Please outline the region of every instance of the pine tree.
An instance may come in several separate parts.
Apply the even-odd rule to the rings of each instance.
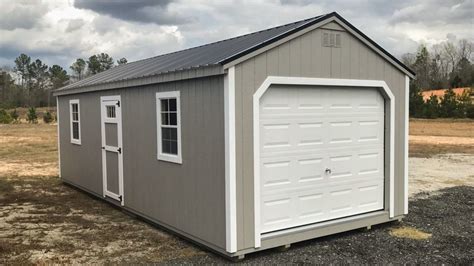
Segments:
[[[433,119],[439,117],[439,100],[437,96],[435,95],[431,95],[429,99],[425,102],[424,107],[424,117]]]
[[[458,103],[456,99],[456,95],[452,89],[447,89],[449,90],[446,90],[442,99],[440,103],[440,116],[443,117],[457,117],[458,115]]]

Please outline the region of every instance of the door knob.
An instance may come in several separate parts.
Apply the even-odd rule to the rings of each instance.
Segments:
[[[326,174],[331,174],[331,169],[330,168],[326,168],[325,171]]]

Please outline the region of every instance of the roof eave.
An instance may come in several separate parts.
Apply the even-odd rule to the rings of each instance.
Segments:
[[[221,64],[215,64],[211,65],[207,65],[192,67],[184,69],[164,72],[162,72],[151,75],[134,78],[115,81],[98,83],[84,86],[73,87],[67,88],[68,86],[63,87],[58,89],[53,92],[53,96],[61,96],[86,92],[115,89],[119,89],[127,87],[132,87],[143,86],[167,82],[203,77],[210,76],[220,75],[224,74],[224,70]],[[188,73],[184,75],[185,72],[195,71],[195,73]]]

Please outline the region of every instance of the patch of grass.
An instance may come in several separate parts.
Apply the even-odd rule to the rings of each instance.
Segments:
[[[0,178],[0,196],[1,194],[0,198],[4,197],[5,195],[6,194],[11,192],[15,189],[14,188],[11,182],[9,182],[6,180],[2,178]]]
[[[429,158],[433,156],[438,154],[457,153],[470,154],[474,154],[474,146],[464,145],[444,145],[430,144],[410,143],[409,146],[409,157]]]
[[[56,115],[56,107],[49,107],[51,108],[45,107],[38,107],[37,106],[36,111],[38,117],[38,121],[39,123],[43,123],[43,116],[44,116],[46,112],[50,112],[53,118],[53,120]],[[6,110],[10,113],[11,111],[16,110],[19,117],[18,117],[21,123],[27,123],[26,119],[28,111],[29,108],[23,107],[16,107],[18,108]]]
[[[474,119],[410,119],[409,132],[410,135],[442,136],[461,137],[469,137],[474,138]]]
[[[432,234],[424,232],[412,227],[404,226],[403,227],[393,228],[390,230],[389,234],[392,236],[399,238],[404,238],[416,240],[425,240],[431,238]]]
[[[53,163],[57,161],[57,129],[55,125],[47,124],[37,124],[33,125],[29,124],[11,124],[9,125],[0,125],[0,161],[18,161],[30,163]]]
[[[410,119],[410,126],[409,124],[410,135],[415,136],[433,136],[454,137],[452,142],[456,141],[455,137],[464,138],[474,138],[474,119]],[[439,144],[434,142],[430,142],[428,137],[427,141],[422,143],[411,141],[409,145],[409,157],[417,157],[428,158],[438,154],[457,153],[474,154],[474,145],[466,145],[458,143],[446,144]]]

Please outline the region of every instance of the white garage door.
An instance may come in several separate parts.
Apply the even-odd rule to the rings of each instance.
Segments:
[[[384,99],[375,88],[337,88],[307,87],[282,85],[270,87],[260,100],[260,131],[261,229],[262,233],[354,215],[383,209],[384,185]]]

